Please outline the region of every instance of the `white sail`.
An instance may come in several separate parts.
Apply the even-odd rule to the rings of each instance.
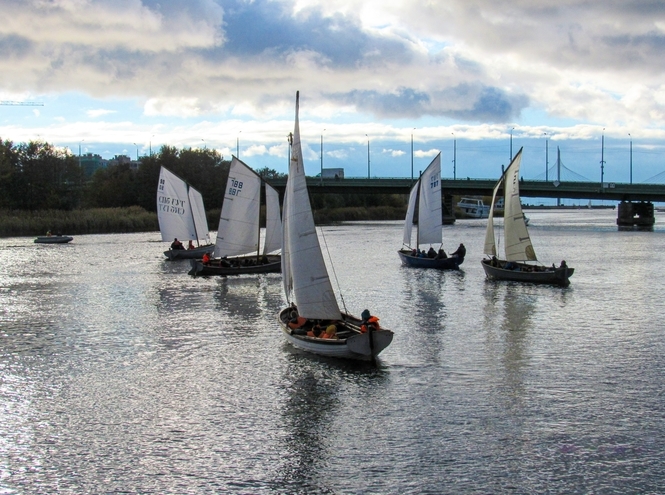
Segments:
[[[297,92],[295,123],[285,201],[286,206],[283,214],[284,230],[284,246],[282,257],[290,258],[282,264],[284,271],[283,276],[293,282],[284,281],[285,288],[292,286],[294,301],[298,308],[299,315],[305,318],[339,320],[341,315],[325,264],[318,239],[308,194],[302,156],[299,127],[299,97]]]
[[[442,213],[441,190],[441,175],[440,152],[430,164],[420,178],[420,188],[418,212],[418,244],[433,244],[442,242]]]
[[[278,192],[271,186],[265,183],[266,203],[266,225],[263,255],[280,249],[282,241],[282,229],[280,212],[279,197]]]
[[[412,188],[410,193],[408,206],[405,221],[403,233],[403,244],[407,246],[411,246],[411,241],[416,201],[418,197],[418,193],[420,186],[420,178]]]
[[[234,156],[231,163],[220,217],[214,254],[217,257],[234,256],[258,252],[259,246],[259,225],[261,178],[252,170]]]
[[[493,219],[497,193],[503,183],[503,176],[497,183],[494,189],[488,217],[485,240],[484,245],[484,254],[491,256],[496,256],[497,254],[495,236],[493,226]]]
[[[165,168],[161,167],[157,192],[157,202],[158,220],[163,241],[171,241],[175,238],[182,240],[203,240],[208,238],[208,230],[203,203],[200,193],[191,187],[183,180]],[[199,219],[198,230],[195,218]]]
[[[196,232],[196,239],[200,241],[203,240],[207,243],[209,242],[209,230],[202,196],[200,192],[192,187],[189,187],[188,191],[188,195],[192,209],[192,216]]]
[[[505,205],[504,208],[504,239],[506,260],[511,261],[536,261],[537,259],[531,242],[521,206],[519,187],[519,173],[522,151],[521,149],[514,158],[504,176]]]

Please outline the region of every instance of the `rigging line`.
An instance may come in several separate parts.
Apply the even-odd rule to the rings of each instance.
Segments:
[[[338,279],[336,273],[333,261],[331,256],[329,250],[323,228],[320,227],[321,235],[323,239],[326,250],[327,255],[331,266],[334,277],[342,303],[342,305],[344,308],[344,312],[348,314],[348,312]]]

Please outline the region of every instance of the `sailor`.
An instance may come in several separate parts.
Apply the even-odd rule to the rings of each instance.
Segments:
[[[456,251],[451,254],[451,256],[457,256],[460,258],[464,258],[466,254],[466,249],[463,243],[460,243],[460,244]]]
[[[180,250],[184,249],[184,247],[182,243],[176,238],[174,238],[174,240],[171,245],[171,249],[176,250]]]
[[[380,330],[379,318],[370,314],[369,310],[365,309],[361,315],[362,319],[361,330],[362,333],[366,333],[369,329],[377,331]]]

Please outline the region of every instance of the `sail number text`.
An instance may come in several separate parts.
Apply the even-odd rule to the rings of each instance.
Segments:
[[[184,215],[186,211],[185,206],[186,201],[176,198],[172,198],[165,196],[158,196],[158,207],[161,212],[178,214],[179,215]]]

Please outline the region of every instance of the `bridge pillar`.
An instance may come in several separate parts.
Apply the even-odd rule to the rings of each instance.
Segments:
[[[623,201],[619,204],[618,211],[617,225],[620,227],[629,227],[652,228],[655,222],[654,209],[652,202],[643,202],[636,203]]]
[[[442,208],[443,224],[449,225],[454,224],[456,219],[454,214],[453,205],[453,196],[442,192]]]

